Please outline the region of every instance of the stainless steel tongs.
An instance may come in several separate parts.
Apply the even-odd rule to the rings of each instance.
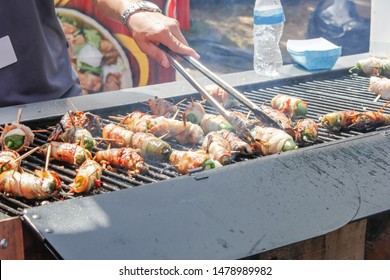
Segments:
[[[223,89],[229,94],[238,100],[254,113],[254,114],[260,121],[265,122],[271,126],[283,129],[279,123],[267,114],[259,107],[237,90],[224,81],[214,73],[194,58],[176,53],[174,53],[166,47],[160,45],[160,48],[165,51],[172,65],[206,100],[209,104],[219,112],[234,128],[241,135],[249,142],[253,142],[254,140],[249,130],[242,120],[227,110],[208,93],[188,72],[176,59],[175,56],[180,57],[186,61]]]

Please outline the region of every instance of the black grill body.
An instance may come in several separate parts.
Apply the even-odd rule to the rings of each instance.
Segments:
[[[390,153],[389,132],[386,127],[368,133],[350,132],[331,134],[320,127],[318,142],[311,146],[276,155],[241,159],[230,165],[185,176],[178,175],[173,168],[160,163],[150,162],[153,171],[147,176],[136,176],[130,179],[120,173],[105,171],[103,181],[105,187],[98,193],[58,201],[38,202],[33,203],[11,198],[2,197],[3,211],[10,215],[18,215],[39,235],[42,240],[59,258],[70,259],[238,259],[327,233],[353,221],[390,209],[388,182],[390,178],[388,160]],[[299,97],[309,103],[308,117],[318,120],[320,115],[334,111],[352,109],[360,111],[379,110],[385,101],[372,102],[375,96],[368,93],[369,78],[349,74],[345,66],[352,67],[360,56],[343,57],[333,71],[313,73],[304,72],[291,66],[284,67],[284,76],[277,80],[261,81],[250,72],[225,75],[225,79],[257,104],[266,103],[279,92]],[[124,115],[134,110],[148,110],[145,101],[155,95],[175,101],[201,97],[185,83],[176,82],[131,90],[127,92],[115,92],[73,99],[79,110],[90,111],[108,119],[110,115]],[[67,110],[72,109],[65,100],[26,105],[23,111],[24,123],[34,128],[43,128],[58,121]],[[75,168],[52,163],[51,168],[60,173],[65,187],[75,175]],[[34,156],[22,166],[29,170],[44,165],[44,159],[39,156]],[[16,108],[2,108],[3,123],[16,114]],[[45,142],[46,134],[37,136],[37,145]],[[206,106],[206,112],[215,113],[212,108]],[[244,112],[246,108],[237,108]]]

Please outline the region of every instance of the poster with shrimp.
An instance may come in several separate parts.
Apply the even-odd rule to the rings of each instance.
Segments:
[[[176,76],[174,68],[166,69],[153,60],[148,58],[139,48],[125,27],[121,24],[108,18],[94,6],[93,0],[54,0],[57,14],[68,41],[69,51],[73,66],[79,76],[83,94],[91,94],[96,93],[174,81]],[[189,1],[165,0],[153,0],[166,15],[177,19],[183,29],[189,29]]]

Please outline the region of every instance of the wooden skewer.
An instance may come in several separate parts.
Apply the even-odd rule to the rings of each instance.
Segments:
[[[31,150],[27,152],[15,159],[15,161],[20,161],[24,159],[39,149],[41,147],[36,147]]]
[[[379,95],[377,95],[373,101],[373,102],[377,102],[381,96]]]
[[[68,101],[72,107],[75,112],[79,112],[78,111],[73,102],[68,98]]]
[[[103,140],[101,140],[97,142],[96,146],[100,146],[101,143],[103,143]]]
[[[182,118],[183,126],[186,127],[187,122],[186,113],[184,112],[182,116]]]
[[[48,167],[50,159],[51,153],[51,142],[48,146],[46,157],[45,166],[45,171],[48,171]]]
[[[176,118],[180,111],[180,109],[178,109],[173,116],[172,119],[176,119]]]
[[[177,105],[175,106],[179,105],[185,101],[186,101],[187,98],[185,98],[174,105]]]
[[[40,129],[38,130],[32,130],[33,133],[40,132],[49,132],[49,130],[44,129]]]
[[[96,140],[109,141],[114,141],[112,142],[118,141],[116,139],[108,138],[95,137],[94,139]]]
[[[169,132],[165,134],[157,138],[162,139],[170,134],[169,133]]]
[[[80,144],[79,145],[83,148],[84,156],[86,160],[88,159],[87,152],[86,147],[85,149],[84,141],[85,135],[83,134],[81,138]]]
[[[82,136],[80,141],[80,145],[84,150],[85,146],[84,143],[85,145],[85,134],[82,134]]]
[[[113,116],[109,116],[109,118],[114,120],[121,121],[126,117]]]
[[[121,146],[125,144],[125,142],[121,140],[118,139],[104,138],[95,137],[94,139],[97,140],[101,141],[98,143],[102,143],[103,141],[108,142],[114,142],[118,145],[122,145]]]
[[[379,112],[383,111],[390,103],[390,100],[386,102],[378,111]]]
[[[21,119],[22,111],[22,107],[19,107],[18,112],[17,119],[16,123],[19,124]]]
[[[68,113],[72,126],[75,127],[75,124],[73,116],[71,115],[69,111],[66,113]]]

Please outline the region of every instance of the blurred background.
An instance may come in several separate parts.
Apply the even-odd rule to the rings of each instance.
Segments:
[[[183,31],[190,45],[198,51],[201,56],[201,61],[209,68],[217,73],[231,73],[249,70],[253,70],[253,42],[252,38],[253,22],[253,11],[255,0],[191,0],[190,5],[190,30]],[[284,64],[291,64],[292,60],[286,50],[286,43],[288,39],[305,39],[323,37],[335,44],[343,47],[342,55],[368,52],[371,8],[371,0],[282,0],[286,20],[280,45],[282,51]],[[177,80],[182,78],[178,75]]]
[[[177,19],[188,42],[201,56],[201,62],[217,74],[232,73],[253,70],[253,11],[256,0],[150,0],[158,5],[166,15]],[[184,78],[172,68],[166,69],[162,67],[155,61],[148,58],[138,47],[129,33],[123,25],[104,16],[94,5],[92,0],[54,0],[59,14],[64,14],[71,18],[76,24],[76,35],[90,29],[95,30],[102,38],[114,44],[116,50],[121,54],[120,59],[126,67],[117,67],[113,69],[112,65],[102,65],[108,74],[91,73],[91,71],[80,71],[80,81],[85,94],[169,82]],[[284,10],[286,21],[284,27],[284,32],[280,43],[284,64],[291,64],[292,60],[286,49],[287,40],[292,39],[296,40],[322,37],[337,45],[342,47],[342,55],[348,55],[368,52],[369,48],[371,4],[371,0],[281,0]],[[195,76],[200,74],[189,66],[187,69]],[[69,45],[74,46],[73,37],[69,35],[68,40]],[[78,53],[76,53],[74,65],[78,65]],[[83,55],[95,55],[97,51],[87,54],[83,51]]]

